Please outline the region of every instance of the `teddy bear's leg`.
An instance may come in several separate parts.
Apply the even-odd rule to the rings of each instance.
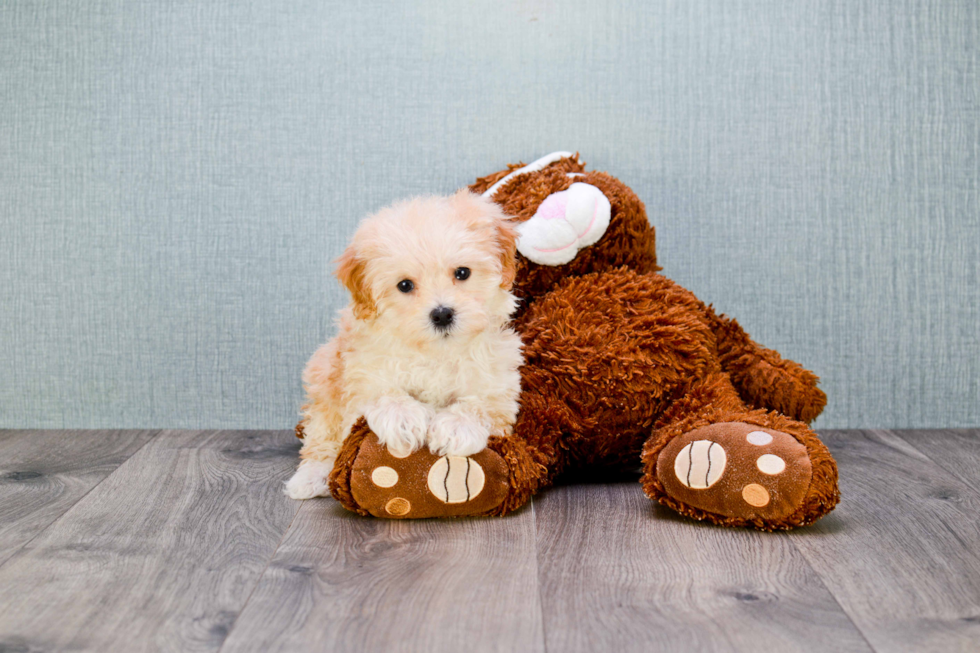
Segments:
[[[728,374],[740,397],[750,406],[770,409],[792,418],[809,424],[821,413],[827,402],[825,393],[817,387],[818,377],[795,362],[781,357],[778,353],[755,343],[736,321],[715,313],[709,306],[704,308],[716,340],[721,367]]]
[[[362,419],[353,428],[340,449],[329,480],[330,492],[344,507],[359,514],[385,518],[411,518],[503,515],[524,505],[547,478],[546,454],[533,449],[525,439],[515,436],[492,436],[486,449],[471,456],[436,456],[425,447],[404,457],[395,456],[382,445]]]
[[[809,524],[833,509],[839,499],[836,464],[828,450],[807,425],[774,412],[747,409],[742,403],[726,374],[717,372],[691,387],[684,396],[675,401],[656,426],[643,451],[644,475],[641,482],[648,496],[686,516],[726,526],[749,526],[764,530],[786,529]]]

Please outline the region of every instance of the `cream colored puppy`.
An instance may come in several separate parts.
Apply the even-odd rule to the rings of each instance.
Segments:
[[[514,278],[515,232],[494,202],[463,190],[450,197],[425,197],[398,203],[365,219],[338,262],[337,276],[352,294],[352,303],[339,313],[339,335],[316,351],[302,375],[308,398],[303,408],[304,443],[299,468],[287,484],[286,493],[295,500],[328,495],[327,479],[343,441],[359,417],[365,417],[370,428],[394,455],[404,456],[425,445],[435,454],[467,456],[484,449],[491,434],[509,435],[517,415],[522,357],[520,337],[507,325],[517,303],[510,290]]]

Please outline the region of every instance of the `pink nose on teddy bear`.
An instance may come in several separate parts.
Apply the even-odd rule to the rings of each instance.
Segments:
[[[539,207],[534,217],[539,217],[544,220],[561,219],[565,219],[566,210],[568,197],[566,192],[559,192],[548,196]]]
[[[520,237],[517,244],[518,251],[534,263],[552,266],[564,264],[572,260],[579,250],[597,242],[609,225],[611,206],[609,201],[597,187],[576,181],[567,189],[550,195],[543,201],[531,219],[517,226]]]

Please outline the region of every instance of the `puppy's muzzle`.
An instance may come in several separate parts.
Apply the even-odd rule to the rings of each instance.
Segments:
[[[439,306],[430,312],[430,319],[434,327],[440,331],[446,331],[452,326],[454,319],[454,310],[451,308],[443,306]]]

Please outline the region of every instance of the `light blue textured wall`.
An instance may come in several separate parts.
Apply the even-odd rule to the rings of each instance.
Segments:
[[[336,2],[8,1],[0,3],[0,427],[291,427],[301,400],[300,371],[311,351],[330,334],[331,314],[347,300],[328,269],[362,215],[407,194],[450,191],[487,172],[558,149],[578,149],[591,166],[621,176],[648,204],[666,274],[741,321],[757,339],[817,371],[830,398],[821,427],[980,426],[980,68],[980,14],[976,0],[767,2]]]

